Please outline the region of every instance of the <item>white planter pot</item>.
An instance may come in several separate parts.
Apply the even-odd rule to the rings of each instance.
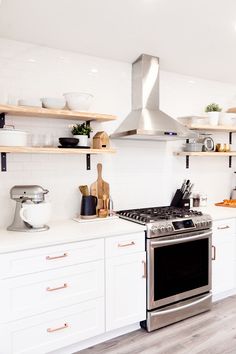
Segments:
[[[79,139],[78,147],[79,146],[88,146],[88,136],[86,135],[75,135],[72,137]]]
[[[218,125],[220,112],[215,112],[216,111],[212,112],[208,112],[208,119],[209,125],[216,126]]]
[[[13,129],[9,129],[3,128],[4,129],[0,129],[0,146],[27,146],[27,132],[17,130]]]

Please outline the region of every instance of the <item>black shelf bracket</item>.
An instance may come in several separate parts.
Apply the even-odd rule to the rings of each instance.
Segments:
[[[3,128],[5,124],[5,113],[3,112],[1,113],[0,114],[0,128]]]
[[[232,132],[229,132],[229,143],[231,146],[232,142]],[[229,168],[233,167],[232,166],[232,156],[229,156]]]
[[[86,154],[86,168],[87,170],[91,170],[91,156],[90,154]],[[86,121],[86,127],[90,127],[90,121]],[[90,132],[88,135],[88,138],[90,138]]]
[[[6,161],[7,163],[6,158],[6,153],[2,152],[1,155],[1,170],[2,172],[6,172],[7,170]]]
[[[186,169],[189,169],[189,155],[186,155]]]
[[[7,168],[7,163],[6,165],[7,160],[6,158],[6,154],[5,152],[1,152],[1,170],[2,172],[6,172]],[[0,115],[0,129],[2,129],[4,127],[5,123],[5,115],[7,115],[3,112],[1,112]]]
[[[189,169],[189,155],[186,155],[186,169]],[[189,143],[189,139],[186,139],[186,143]]]
[[[86,127],[90,127],[90,121],[86,121]],[[90,132],[88,135],[88,138],[90,138]]]
[[[90,154],[86,154],[86,168],[87,170],[91,170],[91,155]]]

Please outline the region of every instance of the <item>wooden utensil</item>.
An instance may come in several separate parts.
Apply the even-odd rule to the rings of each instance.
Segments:
[[[103,195],[106,195],[108,198],[110,194],[109,188],[109,184],[102,179],[102,165],[103,164],[99,163],[97,165],[98,176],[97,181],[91,184],[90,189],[90,194],[96,196],[98,199],[98,203],[97,208],[99,209],[103,208]]]
[[[80,188],[79,189],[83,196],[89,196],[89,190],[87,185],[82,185],[78,187]]]

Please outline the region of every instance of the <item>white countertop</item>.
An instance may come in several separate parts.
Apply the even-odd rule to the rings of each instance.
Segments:
[[[41,247],[56,245],[70,242],[74,242],[125,234],[141,232],[147,229],[145,226],[132,222],[127,221],[117,218],[112,218],[110,219],[96,220],[87,222],[79,223],[73,220],[58,221],[51,222],[49,231],[37,232],[20,232],[8,231],[5,229],[0,229],[0,253],[4,253],[24,250]],[[213,220],[236,218],[236,208],[218,207],[213,204],[200,208],[193,208],[206,214],[210,214]]]
[[[4,253],[18,251],[35,248],[66,243],[113,236],[117,235],[142,232],[147,228],[142,225],[117,218],[114,219],[107,219],[90,221],[86,223],[79,223],[73,220],[53,222],[49,224],[50,228],[48,231],[38,232],[20,232],[8,231],[5,229],[0,229],[0,253]]]
[[[232,208],[226,207],[216,206],[213,204],[211,204],[206,207],[194,208],[193,209],[201,211],[202,213],[211,215],[213,222],[215,220],[232,218],[236,218],[236,208]]]

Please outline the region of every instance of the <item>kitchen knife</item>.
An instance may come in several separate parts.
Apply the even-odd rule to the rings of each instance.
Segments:
[[[188,180],[184,179],[183,183],[180,189],[182,193],[183,191],[184,193],[186,182]]]

